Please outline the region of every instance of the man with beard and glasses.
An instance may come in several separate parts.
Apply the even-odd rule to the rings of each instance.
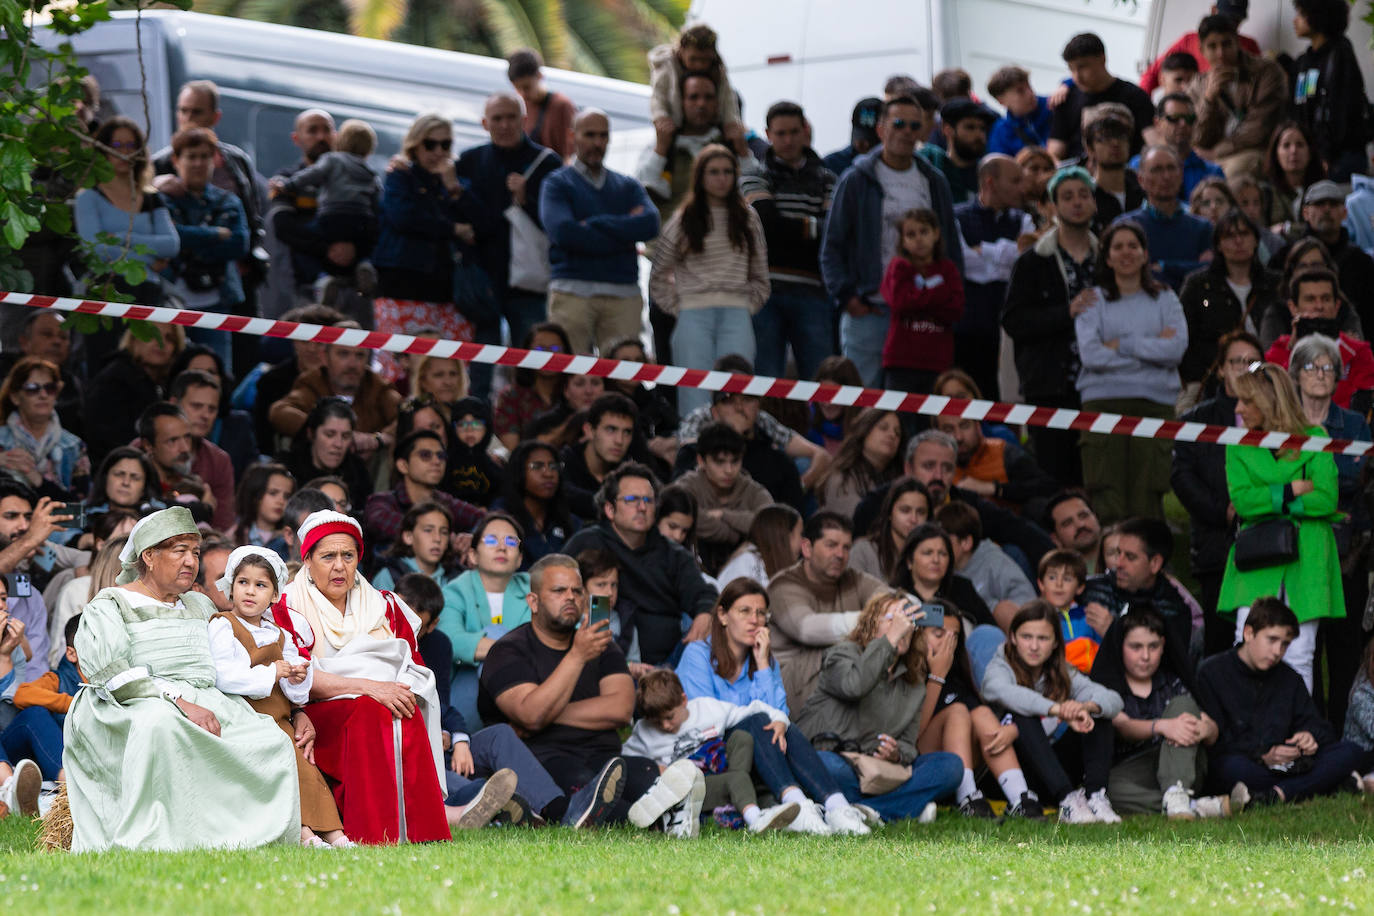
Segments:
[[[967,98],[955,98],[945,103],[940,110],[942,128],[948,151],[934,144],[925,144],[918,152],[939,169],[948,182],[956,205],[964,203],[974,198],[979,190],[978,165],[987,151],[989,127],[997,120],[996,114],[982,104]]]
[[[1367,335],[1374,332],[1374,260],[1350,240],[1349,232],[1344,226],[1348,213],[1342,187],[1331,180],[1321,180],[1310,185],[1304,193],[1301,216],[1306,228],[1301,238],[1316,238],[1322,242],[1335,264],[1341,293],[1348,299],[1358,315]],[[1292,245],[1275,255],[1273,263],[1284,264]]]
[[[344,241],[329,243],[310,225],[315,217],[317,188],[301,187],[293,193],[274,195],[269,217],[276,239],[289,248],[297,297],[306,302],[313,300],[313,284],[320,272],[334,267],[342,271],[355,260],[356,253],[352,242]],[[284,167],[275,174],[274,181],[290,179],[297,173],[314,164],[326,153],[332,151],[335,138],[335,124],[331,115],[320,109],[307,109],[296,116],[291,141],[302,151],[302,158],[296,163]]]
[[[24,668],[15,667],[13,684],[25,683],[46,673],[49,653],[48,613],[41,596],[42,583],[30,577],[43,573],[37,561],[46,556],[50,561],[53,556],[46,539],[55,531],[60,531],[64,522],[70,519],[63,503],[37,497],[30,487],[0,474],[0,575],[4,575],[8,589],[7,611],[11,619],[22,622],[31,654]],[[14,709],[6,703],[1,705],[9,709],[9,719]],[[5,711],[0,708],[0,716],[6,716]],[[6,719],[0,719],[0,724],[7,724]]]
[[[1012,268],[1001,324],[1011,339],[1023,396],[1029,404],[1077,409],[1080,405],[1076,382],[1080,367],[1074,330],[1075,317],[1095,301],[1090,291],[1094,284],[1099,245],[1090,229],[1097,206],[1092,176],[1080,166],[1058,171],[1047,183],[1047,193],[1058,220],[1032,248],[1022,253]],[[1078,432],[1033,426],[1029,433],[1038,464],[1065,485],[1076,485],[1082,480]],[[1124,159],[1124,138],[1119,144]]]
[[[202,504],[206,520],[222,530],[232,527],[235,519],[232,479],[227,493],[216,493],[210,485],[193,472],[193,451],[194,443],[189,422],[180,408],[171,402],[161,401],[151,405],[140,415],[137,425],[138,437],[131,445],[144,451],[152,461],[159,474],[159,497],[167,504],[186,503],[188,499]],[[199,517],[200,509],[192,505],[192,511]]]
[[[1033,242],[1034,224],[1031,217],[1017,207],[1023,202],[1023,170],[1012,157],[996,153],[985,156],[977,166],[977,196],[955,207],[965,265],[964,280],[965,305],[961,318],[954,324],[955,364],[971,375],[986,399],[1000,400],[999,371],[1001,335],[1000,315],[1007,296],[1007,285],[1018,254]],[[1006,399],[1016,399],[1018,392],[1006,392]],[[959,141],[957,135],[953,140],[956,152]]]

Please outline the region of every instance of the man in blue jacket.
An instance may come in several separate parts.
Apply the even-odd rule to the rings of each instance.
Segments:
[[[821,266],[825,288],[840,310],[840,335],[842,352],[857,365],[866,386],[880,385],[882,374],[882,351],[889,324],[889,311],[879,292],[886,264],[896,253],[902,214],[915,207],[931,208],[938,216],[947,255],[963,272],[963,260],[949,185],[936,166],[915,155],[917,140],[929,132],[923,110],[914,98],[900,95],[886,102],[877,130],[883,145],[857,158],[838,181],[822,241]]]
[[[474,224],[478,257],[489,278],[510,328],[511,339],[518,347],[530,327],[546,318],[546,289],[513,289],[509,281],[512,229],[506,213],[512,206],[520,209],[540,227],[539,200],[542,181],[562,164],[559,155],[533,142],[523,133],[524,102],[512,92],[497,92],[487,99],[482,123],[491,138],[490,142],[465,150],[456,161],[456,174],[470,183],[472,195],[482,204],[483,217]],[[476,342],[500,344],[500,315],[467,316],[474,322]],[[490,387],[491,367],[475,363],[470,368],[475,395],[486,396]]]
[[[549,238],[552,278],[549,289],[549,316],[566,328],[575,352],[590,353],[594,344],[603,352],[612,340],[638,337],[641,329],[642,298],[638,284],[637,242],[653,239],[659,231],[659,213],[637,180],[603,167],[610,136],[609,120],[604,112],[592,108],[582,110],[573,120],[574,159],[543,182],[539,204],[540,215]]]

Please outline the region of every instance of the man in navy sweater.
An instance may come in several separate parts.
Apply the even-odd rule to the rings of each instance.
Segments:
[[[621,338],[637,338],[641,328],[642,299],[638,283],[637,242],[653,240],[659,230],[659,214],[643,187],[637,180],[603,167],[610,136],[609,120],[604,112],[591,108],[582,110],[573,120],[574,159],[546,179],[540,193],[539,212],[550,241],[551,281],[549,289],[549,316],[566,328],[575,352],[590,353],[594,344],[604,353],[609,342]]]
[[[562,164],[558,154],[534,143],[523,133],[524,102],[512,92],[498,92],[487,98],[482,122],[492,141],[463,151],[456,163],[457,176],[470,182],[471,192],[481,204],[485,216],[474,225],[478,257],[490,279],[510,328],[511,339],[518,347],[530,327],[546,318],[546,289],[530,290],[512,288],[508,280],[511,251],[511,226],[504,213],[512,206],[522,209],[535,223],[539,224],[539,198],[542,181]],[[476,342],[500,344],[500,315],[468,315],[474,324]],[[470,367],[474,394],[485,398],[490,390],[491,366],[474,363]]]
[[[1145,232],[1148,242],[1150,259],[1155,277],[1177,291],[1187,275],[1211,259],[1212,226],[1210,222],[1187,213],[1178,197],[1183,177],[1182,161],[1177,151],[1171,146],[1158,145],[1148,147],[1141,153],[1140,182],[1146,197],[1146,203],[1138,209],[1124,214],[1121,218],[1137,222]]]

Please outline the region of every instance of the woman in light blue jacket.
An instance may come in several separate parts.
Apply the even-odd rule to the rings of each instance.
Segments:
[[[474,732],[482,727],[477,708],[478,677],[481,665],[492,644],[506,633],[530,620],[530,611],[526,599],[530,591],[528,574],[520,572],[522,529],[511,515],[494,511],[486,516],[474,528],[469,560],[475,567],[446,584],[443,589],[445,604],[437,625],[453,644],[454,663],[451,702]]]

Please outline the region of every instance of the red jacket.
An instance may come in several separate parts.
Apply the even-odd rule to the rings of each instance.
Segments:
[[[1349,408],[1352,396],[1359,391],[1374,388],[1374,352],[1368,342],[1352,338],[1342,332],[1338,340],[1343,372],[1342,378],[1338,380],[1332,399],[1340,407]],[[1285,334],[1277,339],[1266,354],[1266,360],[1287,369],[1290,361],[1290,335]]]
[[[941,372],[952,366],[954,351],[953,325],[961,317],[964,306],[963,284],[958,269],[952,261],[945,259],[936,262],[920,272],[905,258],[894,257],[887,266],[880,290],[890,309],[890,323],[882,355],[883,367]]]

